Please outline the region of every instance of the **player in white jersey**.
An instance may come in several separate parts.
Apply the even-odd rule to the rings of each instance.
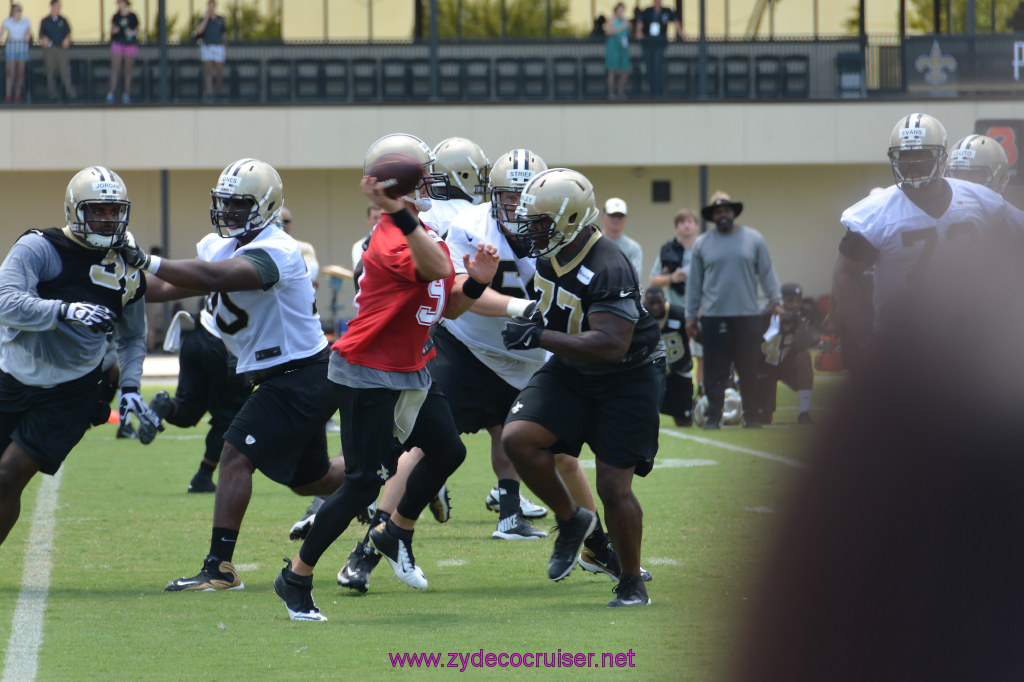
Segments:
[[[926,267],[935,251],[962,238],[966,240],[1012,228],[1015,232],[1024,228],[1024,214],[1008,205],[1002,197],[985,186],[943,176],[947,158],[945,130],[939,121],[926,114],[912,114],[900,119],[892,133],[888,153],[896,182],[893,186],[875,192],[843,212],[841,221],[848,231],[841,241],[833,276],[831,323],[844,338],[844,349],[855,367],[871,347],[873,336],[881,326],[889,323],[888,311],[913,281],[917,269]],[[864,303],[862,285],[865,274],[873,266],[872,303]]]
[[[180,344],[178,384],[173,398],[167,391],[158,391],[150,402],[149,407],[161,420],[182,428],[195,427],[206,413],[210,415],[203,456],[198,469],[190,481],[187,491],[191,493],[216,492],[212,476],[219,463],[222,450],[224,433],[248,398],[251,388],[247,380],[236,372],[237,360],[226,348],[216,324],[213,307],[216,300],[212,294],[203,299],[203,305],[194,329]],[[166,298],[174,288],[159,278],[150,278],[146,296],[147,302],[159,302],[170,299]],[[180,323],[173,322],[172,329]],[[174,333],[180,334],[180,327]]]
[[[127,261],[175,287],[179,298],[201,292],[213,292],[213,317],[225,345],[237,359],[237,371],[257,386],[225,432],[214,510],[210,550],[198,575],[174,580],[165,587],[169,591],[240,589],[244,586],[231,562],[240,527],[252,492],[252,475],[255,470],[303,495],[329,494],[338,488],[344,479],[343,458],[328,458],[324,424],[336,408],[327,372],[328,348],[314,304],[314,292],[297,242],[282,230],[278,217],[283,204],[283,188],[279,174],[269,164],[253,159],[242,159],[226,167],[212,192],[211,221],[218,232],[204,237],[197,246],[198,260],[167,260],[149,256],[132,243],[121,250]]]
[[[429,210],[421,212],[421,219],[443,238],[447,236],[452,221],[469,207],[480,204],[486,197],[488,178],[492,166],[483,151],[477,144],[465,138],[453,137],[442,141],[434,148],[433,153],[436,159],[432,166],[433,172],[444,173],[448,178],[447,201],[432,201]]]

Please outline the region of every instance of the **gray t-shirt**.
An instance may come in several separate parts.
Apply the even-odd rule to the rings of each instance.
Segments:
[[[686,319],[696,319],[699,308],[705,316],[722,317],[755,316],[760,314],[757,291],[758,283],[772,304],[781,303],[780,286],[763,236],[758,231],[738,224],[732,232],[725,234],[716,229],[703,233],[694,244],[687,287],[686,306]]]
[[[634,269],[639,280],[642,270],[642,248],[638,242],[624,234],[618,239],[612,238],[605,233],[604,236],[609,238],[615,244],[620,248],[627,257]]]
[[[107,346],[107,336],[82,326],[69,324],[58,319],[61,300],[41,298],[38,293],[39,282],[53,280],[60,274],[63,264],[55,248],[40,234],[26,234],[19,239],[0,266],[0,368],[24,384],[39,387],[51,387],[82,377],[101,365]],[[146,351],[146,324],[144,299],[126,305],[115,327],[114,335],[120,366],[120,386],[141,386],[142,366]]]

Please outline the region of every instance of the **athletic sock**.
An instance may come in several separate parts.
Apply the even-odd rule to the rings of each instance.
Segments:
[[[220,527],[213,527],[209,553],[223,561],[232,561],[234,551],[236,544],[239,531]]]
[[[410,544],[413,536],[413,530],[407,530],[398,526],[389,518],[386,523],[386,532],[396,538]]]
[[[216,464],[211,464],[204,460],[202,460],[197,471],[197,475],[206,478],[211,478],[213,473],[216,468]]]
[[[371,519],[369,526],[371,529],[377,526],[381,523],[385,523],[390,520],[390,513],[387,512],[378,508],[374,513]],[[369,530],[368,529],[365,539],[368,539]]]
[[[798,391],[799,407],[799,412],[809,412],[811,404],[812,390],[808,389]]]
[[[520,512],[520,482],[512,479],[501,479],[498,481],[499,497],[499,518],[504,519]]]
[[[595,527],[591,534],[584,540],[584,546],[596,552],[605,548],[609,539],[602,526],[599,513],[595,512],[597,519]]]

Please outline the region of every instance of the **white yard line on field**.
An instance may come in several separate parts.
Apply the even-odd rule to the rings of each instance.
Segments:
[[[37,500],[28,537],[22,579],[22,586],[12,619],[11,634],[8,642],[2,681],[32,681],[37,676],[39,647],[42,643],[44,616],[50,581],[58,491],[63,471],[62,467],[54,476],[44,476],[38,492]]]
[[[753,456],[778,462],[794,468],[802,468],[806,465],[798,461],[785,457],[762,451],[742,447],[711,439],[694,436],[678,431],[666,428],[661,428],[660,433],[671,436],[700,443],[706,445],[748,454]]]

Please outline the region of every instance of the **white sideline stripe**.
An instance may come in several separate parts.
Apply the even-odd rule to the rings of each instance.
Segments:
[[[690,440],[703,444],[752,455],[753,456],[778,462],[794,468],[802,468],[806,465],[798,461],[785,457],[762,451],[746,448],[715,440],[693,436],[681,432],[666,428],[661,428],[660,433],[683,439]]]
[[[54,476],[45,476],[40,486],[29,535],[28,547],[25,555],[21,589],[12,620],[11,632],[4,665],[3,682],[28,681],[35,679],[38,669],[38,654],[43,636],[44,615],[50,579],[58,493],[63,471],[61,467]]]

